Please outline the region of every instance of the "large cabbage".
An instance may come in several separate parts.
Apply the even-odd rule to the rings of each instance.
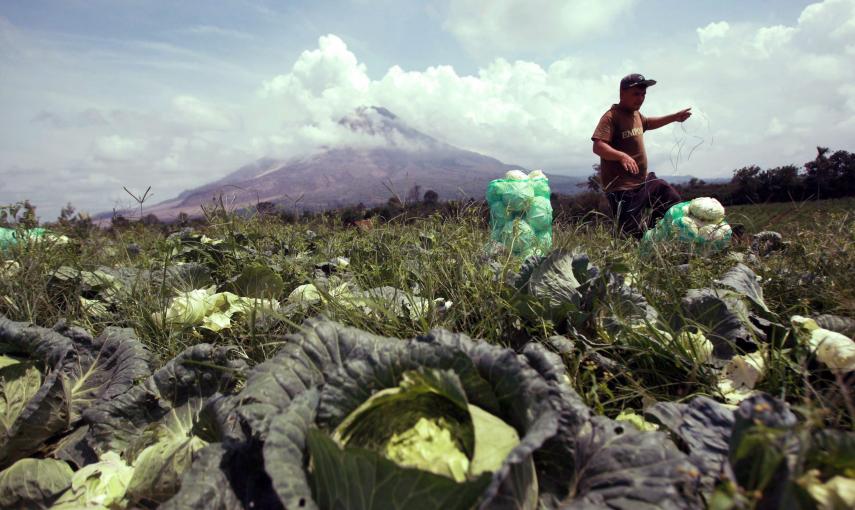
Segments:
[[[90,428],[85,441],[99,456],[118,451],[126,463],[133,465],[133,474],[127,483],[128,498],[133,501],[159,502],[168,499],[178,490],[183,472],[188,469],[198,451],[210,443],[221,441],[222,434],[211,414],[216,414],[214,407],[221,393],[228,393],[233,390],[244,364],[231,359],[230,348],[199,344],[188,348],[149,377],[120,396],[87,409],[83,415]]]
[[[685,450],[701,475],[702,490],[708,498],[709,507],[734,509],[739,508],[775,509],[780,508],[852,508],[843,501],[854,496],[850,493],[855,482],[855,433],[828,429],[812,430],[810,424],[799,420],[786,402],[762,393],[758,393],[742,401],[735,411],[706,397],[698,397],[687,403],[658,403],[646,411],[646,415],[667,429],[681,449]]]
[[[381,337],[321,319],[307,321],[301,333],[289,336],[281,353],[252,370],[242,391],[222,406],[231,409],[222,423],[229,440],[203,447],[177,494],[163,508],[457,508],[592,508],[654,506],[665,508],[691,508],[698,504],[692,492],[693,474],[687,459],[660,433],[642,432],[602,417],[593,417],[567,384],[562,361],[538,345],[526,349],[523,355],[460,335],[438,330],[412,341]]]
[[[95,338],[80,329],[61,324],[52,330],[21,322],[10,321],[0,315],[0,350],[16,355],[18,359],[6,357],[5,365],[0,371],[0,468],[46,447],[52,438],[74,430],[83,425],[82,415],[88,409],[102,402],[110,401],[130,389],[136,381],[150,374],[150,355],[130,330],[111,327]]]

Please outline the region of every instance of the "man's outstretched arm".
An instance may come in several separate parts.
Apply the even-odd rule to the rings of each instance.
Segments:
[[[659,128],[674,122],[683,122],[691,116],[691,108],[687,108],[666,116],[656,117],[647,117],[647,130],[651,130]]]

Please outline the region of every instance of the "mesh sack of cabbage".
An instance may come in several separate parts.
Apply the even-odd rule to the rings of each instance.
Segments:
[[[17,231],[14,229],[0,227],[0,249],[4,249],[16,245],[20,240],[28,238],[35,239],[43,236],[46,232],[44,228],[33,228],[35,229]]]
[[[527,175],[519,170],[513,170],[506,173],[504,178],[491,181],[487,188],[486,197],[490,212],[491,240],[502,244],[515,255],[523,257],[534,255],[542,255],[550,250],[552,243],[552,209],[550,201],[550,190],[547,177],[540,170],[536,170]]]
[[[673,242],[688,245],[694,249],[701,249],[705,251],[719,251],[729,246],[732,235],[731,226],[725,221],[725,210],[717,199],[709,197],[700,197],[689,201],[679,203],[671,207],[657,223],[654,228],[645,232],[641,245],[642,251],[648,252],[654,243]]]
[[[57,245],[63,245],[69,243],[69,238],[65,236],[54,233],[40,227],[29,229],[13,229],[0,227],[0,252],[4,252],[11,249],[19,244],[24,245],[46,241],[48,246]]]

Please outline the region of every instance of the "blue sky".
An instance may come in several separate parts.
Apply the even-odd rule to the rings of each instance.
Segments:
[[[616,98],[617,79],[636,70],[657,79],[642,112],[659,116],[690,105],[697,114],[683,126],[670,126],[645,136],[652,169],[661,174],[688,173],[702,177],[729,176],[734,168],[755,163],[765,167],[811,160],[818,144],[854,151],[855,131],[855,0],[714,2],[550,0],[317,1],[313,2],[104,0],[28,1],[0,3],[0,204],[29,198],[37,204],[43,220],[53,219],[65,202],[95,212],[128,205],[122,186],[141,191],[151,184],[157,202],[221,176],[261,156],[290,158],[315,150],[319,145],[351,142],[334,121],[363,103],[386,106],[416,128],[456,145],[549,173],[587,173],[595,160],[588,139],[598,118]]]

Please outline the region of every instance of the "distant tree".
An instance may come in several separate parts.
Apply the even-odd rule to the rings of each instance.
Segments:
[[[761,201],[760,194],[761,185],[759,177],[762,170],[759,166],[755,165],[741,168],[734,171],[731,181],[735,188],[733,194],[733,201],[736,203],[756,203]]]
[[[439,200],[439,196],[437,192],[433,190],[429,190],[425,192],[423,198],[423,202],[427,205],[436,205]]]
[[[388,208],[398,209],[402,209],[403,205],[400,200],[397,196],[393,196],[388,199],[387,204]]]
[[[855,195],[855,154],[841,150],[836,152],[829,158],[834,170],[834,184],[839,196],[851,196]]]
[[[803,185],[799,177],[799,169],[794,165],[787,165],[762,171],[759,175],[760,187],[758,193],[763,201],[785,201],[801,199]]]
[[[148,226],[156,226],[160,225],[160,220],[154,213],[150,213],[143,216],[140,221],[143,225]]]
[[[814,160],[805,164],[805,182],[806,192],[815,195],[816,199],[849,196],[855,194],[855,154],[840,150],[828,156],[829,149],[825,147],[817,147],[817,155]]]
[[[340,210],[340,218],[343,225],[352,225],[363,218],[364,213],[365,212],[353,207],[349,207],[344,209]]]
[[[421,189],[420,185],[416,184],[411,187],[406,196],[406,202],[410,204],[419,202],[421,195]]]
[[[75,207],[69,202],[61,209],[59,217],[57,219],[58,223],[64,226],[68,226],[71,222],[73,218],[76,211]]]
[[[18,219],[18,223],[25,228],[30,229],[37,227],[39,223],[38,219],[36,215],[36,207],[27,200],[24,200],[22,207],[23,209],[21,217]]]
[[[180,212],[177,216],[175,222],[179,227],[183,228],[189,226],[190,222],[190,218],[188,214],[184,212]]]
[[[601,191],[600,173],[599,175],[600,165],[598,164],[592,165],[593,173],[583,182],[576,183],[576,187],[585,189],[589,191]]]
[[[276,210],[276,206],[274,203],[267,201],[261,201],[256,206],[256,212],[260,215],[264,216],[267,215],[271,215],[275,214]]]
[[[36,207],[29,202],[29,199],[24,201],[2,206],[0,206],[0,226],[7,227],[12,227],[19,226],[30,229],[38,226],[38,219],[36,215]]]
[[[297,216],[293,212],[285,210],[280,211],[278,216],[281,221],[286,224],[292,224],[297,222]]]
[[[588,177],[586,181],[585,186],[589,191],[599,191],[602,189],[602,185],[598,171]],[[596,165],[597,167],[600,165]]]
[[[814,160],[805,164],[806,177],[805,179],[806,191],[813,194],[815,199],[828,198],[829,188],[832,183],[831,168],[828,157],[826,156],[829,151],[829,147],[821,147],[817,146],[817,155]]]
[[[57,223],[68,231],[73,232],[76,238],[85,239],[89,237],[95,227],[90,216],[84,212],[77,212],[74,206],[70,202],[61,209],[59,217],[57,219]]]
[[[121,214],[117,214],[112,215],[111,222],[111,227],[115,229],[124,229],[130,226],[130,221],[125,217]]]

